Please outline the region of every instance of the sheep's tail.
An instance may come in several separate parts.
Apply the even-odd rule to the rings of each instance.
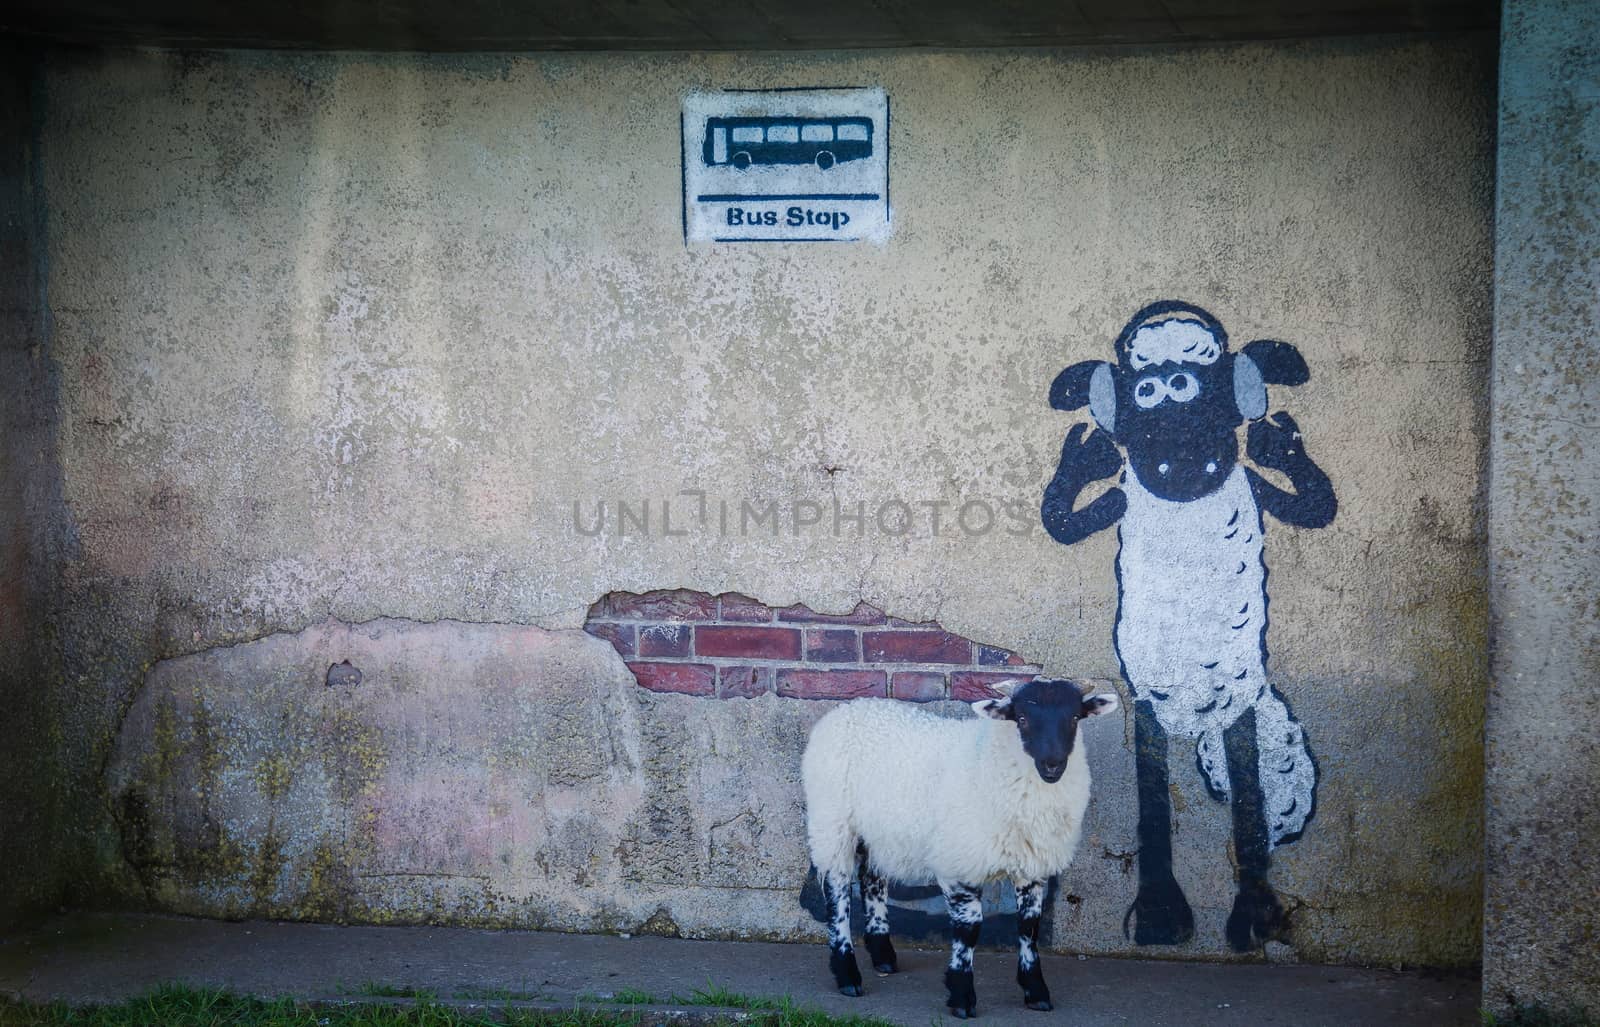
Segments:
[[[1317,776],[1315,764],[1302,727],[1294,718],[1286,699],[1273,687],[1254,704],[1258,758],[1258,775],[1263,796],[1269,841],[1272,848],[1298,840],[1314,810]],[[1225,728],[1217,727],[1201,733],[1197,743],[1197,764],[1213,797],[1225,801],[1232,793],[1223,737]]]

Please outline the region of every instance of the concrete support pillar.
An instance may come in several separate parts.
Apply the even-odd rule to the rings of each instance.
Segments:
[[[1600,337],[1600,7],[1591,0],[1505,0],[1500,85],[1489,539],[1493,630],[1492,685],[1487,714],[1487,834],[1484,999],[1492,1010],[1516,1000],[1561,1006],[1579,1002],[1600,1013]]]

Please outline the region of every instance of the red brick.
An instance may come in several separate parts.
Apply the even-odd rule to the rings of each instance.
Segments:
[[[807,662],[860,662],[861,651],[858,633],[849,629],[808,629],[805,633],[805,658]]]
[[[692,654],[692,628],[686,624],[652,624],[640,626],[638,632],[637,652],[640,657],[685,657]]]
[[[946,678],[944,674],[935,672],[909,671],[893,673],[890,694],[893,698],[916,702],[924,702],[944,699],[946,695]]]
[[[1005,649],[986,645],[978,645],[977,650],[977,664],[984,666],[1027,666],[1026,662],[1020,655]]]
[[[724,698],[741,697],[751,697],[772,692],[774,687],[774,671],[772,667],[749,666],[724,666],[719,669],[719,682],[718,695]]]
[[[971,643],[965,638],[941,631],[887,630],[883,631],[862,632],[863,662],[938,663],[970,665],[972,661]]]
[[[886,673],[880,670],[828,670],[801,668],[782,668],[777,671],[777,694],[793,697],[813,699],[845,699],[866,696],[884,696],[886,692]]]
[[[827,614],[817,613],[802,604],[785,608],[779,611],[779,620],[789,622],[865,625],[879,625],[885,623],[885,615],[882,611],[864,602],[859,602],[852,612],[845,614]]]
[[[640,685],[650,690],[660,692],[676,692],[697,695],[714,695],[717,669],[711,665],[680,663],[630,662],[626,663]]]
[[[737,593],[725,593],[718,597],[720,604],[720,620],[727,622],[752,623],[771,623],[775,612],[772,608],[750,597]]]
[[[1008,680],[1027,681],[1032,675],[1021,674],[973,671],[951,673],[950,678],[950,698],[969,702],[987,698],[995,698],[1000,694],[993,690],[992,686]]]
[[[604,615],[611,619],[666,621],[714,621],[718,610],[716,598],[706,593],[681,589],[677,590],[657,590],[641,594],[615,592],[606,596],[602,602]]]
[[[801,652],[801,631],[791,628],[747,626],[713,626],[695,627],[695,654],[701,657],[727,657],[753,659],[799,660]]]
[[[629,657],[635,654],[635,627],[631,625],[599,622],[586,624],[584,630],[588,633],[609,642],[622,657]]]

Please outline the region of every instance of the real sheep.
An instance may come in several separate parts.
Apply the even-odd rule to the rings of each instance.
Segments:
[[[1036,680],[998,685],[999,697],[973,703],[978,720],[952,720],[900,702],[866,698],[840,707],[822,718],[813,729],[801,764],[810,852],[828,902],[830,964],[837,986],[846,996],[863,994],[850,934],[850,877],[859,874],[866,913],[865,944],[876,971],[890,974],[898,968],[887,921],[887,881],[936,881],[946,898],[952,922],[952,950],[946,974],[947,1004],[958,1019],[976,1014],[971,955],[982,923],[981,888],[989,880],[1006,877],[1016,886],[1019,911],[1019,980],[1028,1008],[1052,1009],[1038,960],[1037,943],[1047,879],[1068,867],[1078,843],[1091,782],[1084,749],[1077,741],[1078,721],[1117,709],[1115,694],[1086,695],[1070,680]]]

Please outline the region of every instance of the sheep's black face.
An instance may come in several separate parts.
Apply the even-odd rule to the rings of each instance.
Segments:
[[[1235,404],[1231,355],[1224,354],[1216,363],[1205,365],[1184,361],[1168,361],[1134,370],[1125,363],[1118,370],[1117,439],[1125,446],[1129,464],[1141,484],[1156,496],[1171,501],[1190,501],[1220,488],[1238,461],[1237,427],[1243,420]]]
[[[1056,783],[1063,775],[1076,743],[1079,720],[1114,710],[1118,704],[1114,695],[1084,695],[1077,685],[1067,680],[1038,679],[1019,686],[1007,697],[973,704],[981,714],[997,719],[1015,722],[1025,753],[1031,758],[1040,777],[1047,783]]]

